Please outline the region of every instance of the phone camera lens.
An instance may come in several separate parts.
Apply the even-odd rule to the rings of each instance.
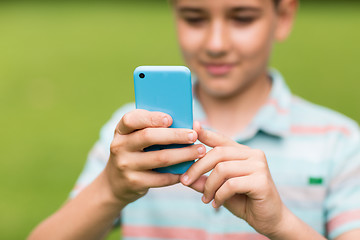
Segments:
[[[145,74],[144,73],[140,73],[139,76],[139,77],[143,79],[144,77],[145,79]]]

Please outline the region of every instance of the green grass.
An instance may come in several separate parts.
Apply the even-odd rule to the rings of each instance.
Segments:
[[[1,198],[0,203],[0,239],[24,239],[34,226],[61,206],[65,200],[82,168],[88,151],[97,138],[99,129],[117,108],[126,102],[133,101],[132,74],[134,68],[139,65],[171,65],[182,64],[177,45],[170,12],[166,4],[142,2],[142,7],[121,3],[70,3],[40,4],[16,3],[0,4],[0,132],[1,136],[0,165]],[[305,2],[300,11],[293,35],[287,42],[276,46],[272,65],[280,69],[294,92],[312,101],[335,109],[359,121],[360,109],[357,105],[360,100],[359,62],[360,22],[359,12],[360,4],[316,4]],[[117,230],[108,239],[116,239],[119,235]]]

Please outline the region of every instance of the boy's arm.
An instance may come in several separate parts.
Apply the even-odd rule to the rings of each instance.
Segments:
[[[102,239],[111,228],[114,220],[119,214],[125,204],[114,198],[106,183],[107,180],[103,171],[92,183],[79,193],[79,195],[65,204],[62,208],[43,222],[33,231],[29,237],[29,240],[54,239]]]
[[[360,229],[355,229],[357,230],[352,230],[343,234],[336,238],[334,239],[337,240],[349,240],[360,239]]]
[[[105,168],[96,179],[73,199],[66,204],[58,211],[38,226],[30,235],[28,239],[101,239],[111,227],[114,220],[126,205],[145,195],[149,188],[168,186],[179,182],[179,176],[167,173],[158,173],[150,170],[151,169],[173,165],[182,162],[190,161],[202,157],[205,153],[205,147],[199,144],[177,149],[165,149],[160,151],[144,152],[144,148],[157,144],[164,145],[173,143],[182,144],[192,144],[198,139],[195,131],[188,129],[180,129],[168,128],[172,122],[171,117],[163,113],[140,110],[135,110],[124,115],[116,127],[114,137],[110,147],[110,157]]]

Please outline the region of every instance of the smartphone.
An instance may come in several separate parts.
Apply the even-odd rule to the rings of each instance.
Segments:
[[[144,109],[150,111],[158,111],[168,114],[172,117],[173,122],[170,128],[182,128],[193,129],[193,110],[192,95],[191,72],[187,67],[181,66],[138,66],[134,72],[134,83],[136,107],[138,109]],[[188,168],[192,165],[194,161],[190,161],[163,168],[154,169],[155,171],[163,173],[182,174],[186,172]],[[170,145],[156,145],[148,147],[143,151],[153,151],[165,149],[179,148],[189,146],[189,144],[172,144]]]

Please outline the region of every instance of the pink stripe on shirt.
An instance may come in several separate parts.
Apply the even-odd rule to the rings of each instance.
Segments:
[[[289,110],[284,108],[281,108],[277,100],[275,99],[268,99],[267,103],[265,104],[272,105],[276,108],[276,109],[279,114],[285,114],[289,113]]]
[[[329,132],[338,131],[346,135],[350,135],[350,131],[346,128],[341,126],[337,126],[330,125],[326,126],[292,126],[291,128],[291,132],[297,134],[324,134]]]
[[[239,240],[243,239],[250,240],[268,240],[268,238],[264,236],[257,233],[230,233],[224,234],[210,233],[200,229],[189,228],[173,227],[144,226],[124,225],[122,229],[124,237],[137,237],[142,238],[146,237],[148,238],[171,239],[196,240],[206,239],[210,239],[214,240],[218,239],[227,240]]]
[[[345,212],[331,219],[327,224],[328,233],[329,232],[331,232],[335,229],[343,225],[353,221],[360,221],[360,209],[358,210],[357,210]]]

